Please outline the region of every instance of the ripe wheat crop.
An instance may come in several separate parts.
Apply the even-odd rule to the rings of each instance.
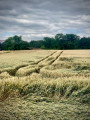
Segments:
[[[2,103],[9,100],[14,98],[14,99],[18,97],[19,100],[23,98],[24,99],[26,100],[25,104],[27,107],[28,100],[32,102],[34,109],[36,106],[35,106],[36,102],[44,102],[50,102],[54,105],[53,101],[60,101],[64,100],[66,104],[66,100],[71,102],[71,104],[73,100],[80,103],[81,104],[89,104],[90,102],[90,56],[89,54],[90,50],[86,50],[80,51],[82,50],[73,51],[49,50],[41,50],[39,51],[13,51],[8,53],[4,52],[0,54],[0,62],[1,60],[0,69],[0,100]],[[51,108],[50,103],[48,103],[50,108],[47,109],[50,109],[45,111],[50,111]],[[37,103],[37,107],[40,108],[40,107],[39,103]],[[88,114],[85,118],[89,119]],[[43,104],[42,108],[43,110],[45,106]],[[2,116],[3,112],[0,112],[1,116]],[[84,107],[86,112],[87,111],[88,110]],[[29,110],[26,112],[28,113],[31,111]],[[8,61],[11,59],[12,57],[12,61]],[[55,115],[55,119],[57,120],[57,118]],[[89,55],[87,57],[86,53],[87,54]],[[58,112],[57,107],[56,110]],[[17,102],[20,104],[19,101]],[[10,113],[9,116],[11,117]],[[24,115],[23,113],[22,118]],[[78,53],[75,52],[79,51],[78,52]],[[37,110],[36,113],[38,113]],[[51,113],[50,114],[52,117]],[[83,112],[82,115],[83,117]]]

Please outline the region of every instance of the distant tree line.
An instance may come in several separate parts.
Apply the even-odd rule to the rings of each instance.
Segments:
[[[44,49],[64,49],[62,50],[67,49],[90,49],[90,37],[84,37],[80,38],[80,37],[74,34],[56,34],[54,38],[48,37],[44,37],[44,39],[42,40],[35,41],[33,40],[29,42],[23,41],[21,36],[19,36],[15,35],[14,37],[10,37],[6,40],[5,41],[4,43],[0,43],[0,50],[22,50],[33,49],[37,48]]]
[[[0,44],[0,49],[3,50],[24,50],[29,49],[29,43],[25,41],[23,41],[21,36],[19,36],[15,35],[14,37],[10,37],[7,39],[6,39],[4,43]]]

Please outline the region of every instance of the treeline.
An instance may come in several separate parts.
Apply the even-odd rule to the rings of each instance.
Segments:
[[[10,37],[7,39],[6,39],[4,43],[0,44],[0,49],[3,50],[24,50],[29,49],[29,44],[31,44],[27,42],[22,40],[22,37],[20,36],[15,35],[14,37]]]
[[[21,36],[18,36],[10,37],[3,43],[1,44],[0,42],[0,50],[22,50],[33,49],[37,48],[44,49],[90,49],[90,37],[84,37],[80,38],[80,37],[74,34],[57,34],[54,38],[48,37],[44,37],[44,39],[42,40],[34,41],[34,40],[29,42],[23,41]]]

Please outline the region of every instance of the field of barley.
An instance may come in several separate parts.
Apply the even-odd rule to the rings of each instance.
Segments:
[[[24,51],[1,51],[0,54],[0,120],[90,120],[90,50],[28,50]]]

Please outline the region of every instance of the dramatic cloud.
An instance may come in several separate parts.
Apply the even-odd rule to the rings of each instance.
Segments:
[[[22,36],[24,40],[30,41],[31,40],[35,40],[42,39],[44,36],[48,36],[53,37],[55,34],[60,33],[72,33],[77,34],[81,36],[90,36],[90,0],[0,0],[0,38],[1,40],[17,34]]]

